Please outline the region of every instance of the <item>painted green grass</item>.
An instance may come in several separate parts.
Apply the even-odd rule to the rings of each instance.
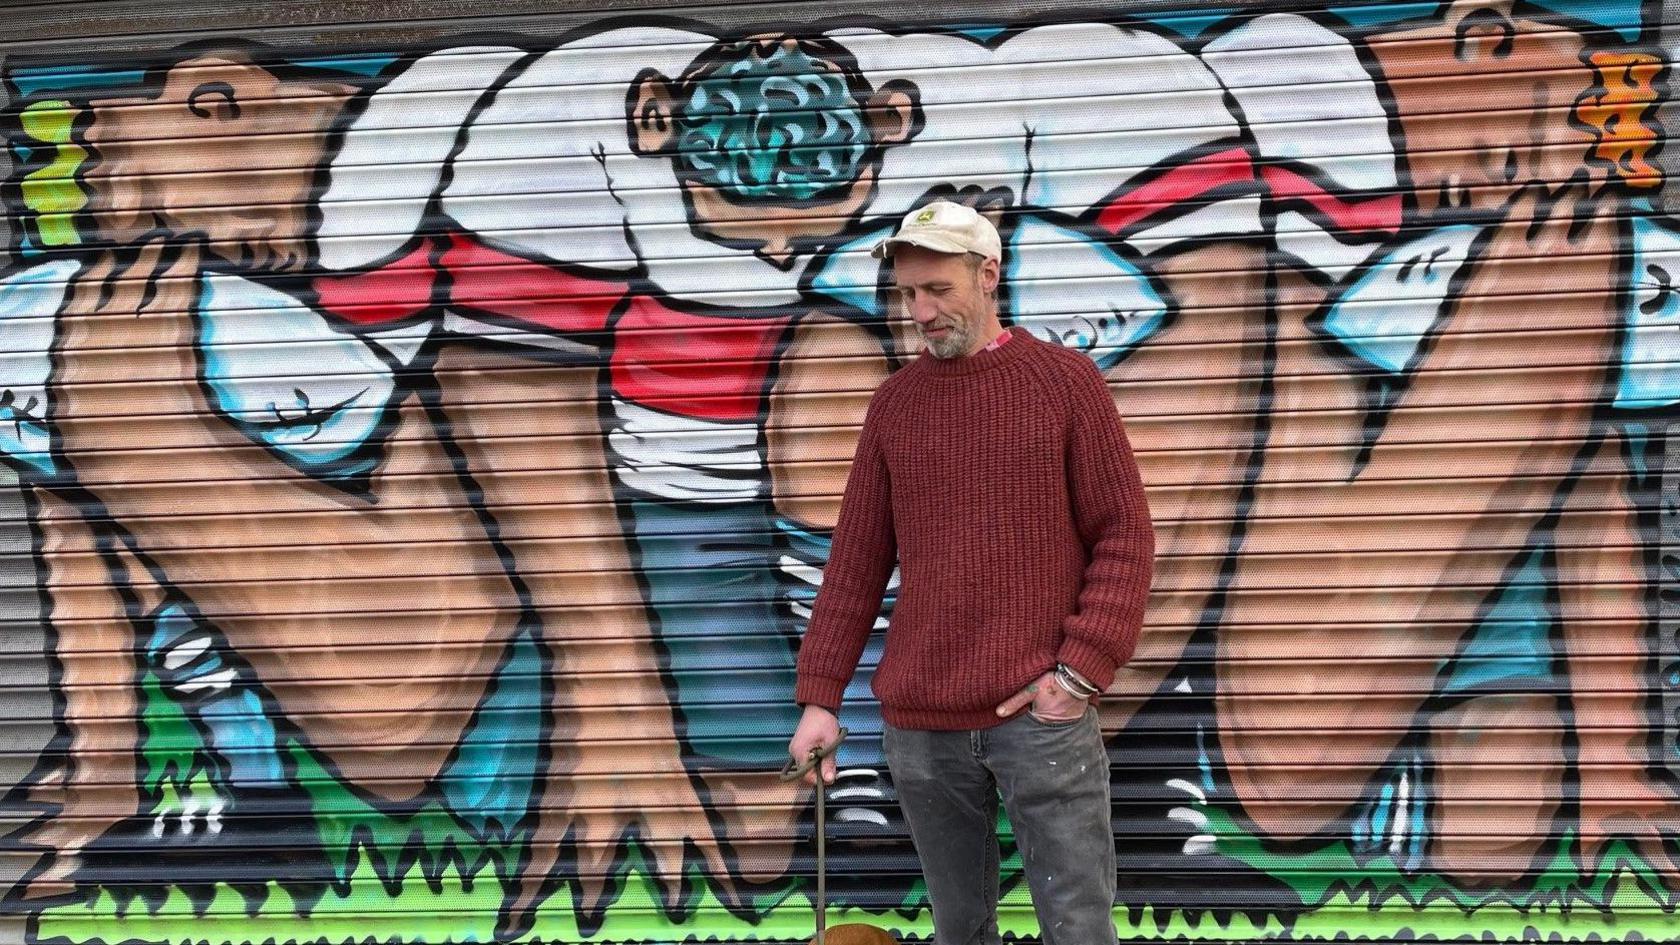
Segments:
[[[1443,940],[1558,941],[1680,940],[1680,916],[1667,912],[1641,885],[1650,872],[1626,849],[1607,856],[1604,869],[1587,883],[1565,882],[1566,854],[1545,870],[1525,902],[1493,894],[1474,896],[1434,876],[1406,878],[1381,858],[1360,864],[1341,845],[1284,862],[1263,852],[1254,837],[1227,834],[1223,851],[1237,859],[1257,853],[1300,888],[1323,896],[1295,915],[1255,918],[1143,908],[1134,921],[1123,908],[1115,913],[1120,936],[1125,941],[1382,940],[1405,936]],[[459,943],[491,941],[501,886],[489,872],[477,883],[466,883],[450,866],[438,882],[428,882],[415,866],[393,896],[365,860],[350,877],[349,893],[330,892],[304,916],[285,891],[273,886],[264,905],[248,914],[243,896],[223,886],[202,911],[182,892],[174,889],[156,910],[101,894],[85,904],[56,907],[39,916],[37,931],[42,942],[142,942],[174,945],[288,943]],[[812,902],[798,880],[758,902],[762,913],[756,922],[729,914],[698,874],[690,877],[700,896],[682,922],[663,915],[656,885],[633,854],[627,866],[623,888],[600,927],[585,934],[566,886],[542,904],[528,941],[576,943],[804,941],[812,935]],[[872,913],[852,908],[830,908],[828,923],[860,922],[886,927],[904,940],[924,940],[932,932],[927,911]],[[1024,886],[1017,884],[1005,898],[1000,913],[1006,935],[1031,938],[1038,933]]]
[[[269,883],[266,897],[248,897],[223,884],[195,899],[178,886],[151,900],[101,890],[85,902],[48,908],[35,919],[36,937],[46,943],[155,943],[161,945],[266,945],[270,943],[467,943],[492,941],[507,868],[518,860],[521,837],[499,842],[474,841],[447,812],[429,808],[407,817],[390,817],[361,803],[302,748],[292,745],[292,758],[318,809],[335,813],[316,819],[339,885],[316,901],[300,902],[277,884]],[[1551,860],[1521,891],[1468,891],[1435,874],[1408,875],[1386,856],[1360,856],[1344,841],[1303,854],[1277,855],[1221,808],[1201,806],[1222,855],[1287,884],[1301,907],[1274,914],[1117,908],[1116,926],[1125,941],[1381,940],[1407,937],[1444,940],[1565,941],[1680,940],[1680,916],[1664,908],[1657,876],[1626,845],[1613,845],[1592,877],[1579,876],[1567,837]],[[527,942],[551,943],[801,942],[813,934],[813,902],[804,880],[796,877],[754,898],[751,918],[729,913],[698,869],[692,870],[680,916],[665,913],[660,892],[633,842],[604,918],[597,926],[582,919],[569,883],[540,904]],[[195,730],[149,678],[146,682],[146,789],[157,811],[172,811],[186,797],[213,790]],[[831,905],[829,924],[860,922],[888,928],[905,941],[927,940],[932,924],[920,886],[910,889],[900,908],[881,913]],[[1036,937],[1037,928],[1007,823],[999,820],[1006,853],[1000,923],[1007,937]]]

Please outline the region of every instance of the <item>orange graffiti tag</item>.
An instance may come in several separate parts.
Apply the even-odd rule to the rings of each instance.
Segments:
[[[1579,120],[1598,134],[1595,157],[1611,165],[1614,175],[1631,188],[1654,189],[1662,183],[1662,172],[1647,160],[1659,138],[1659,132],[1647,119],[1654,115],[1654,107],[1658,99],[1653,80],[1664,64],[1659,57],[1646,53],[1618,52],[1595,52],[1588,57],[1598,74],[1600,94],[1589,93],[1578,100],[1576,110]]]

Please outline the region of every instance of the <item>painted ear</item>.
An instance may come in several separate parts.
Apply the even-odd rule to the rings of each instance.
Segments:
[[[923,115],[919,99],[919,89],[908,81],[896,79],[884,84],[869,97],[865,104],[867,118],[870,125],[873,139],[877,144],[888,146],[908,142],[922,129]]]
[[[1455,0],[1443,16],[1443,22],[1454,30],[1454,56],[1463,62],[1489,58],[1503,59],[1510,55],[1517,29],[1513,21],[1513,0]]]
[[[627,120],[629,124],[629,139],[633,152],[643,156],[668,154],[675,145],[674,112],[675,90],[670,80],[656,70],[649,69],[643,71],[632,84],[627,97]]]

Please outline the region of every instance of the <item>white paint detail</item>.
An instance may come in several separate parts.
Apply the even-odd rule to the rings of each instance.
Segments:
[[[328,182],[319,202],[318,248],[320,264],[336,272],[370,265],[400,250],[418,230],[422,215],[435,192],[464,121],[485,92],[507,68],[527,53],[512,47],[473,46],[450,49],[420,58],[368,97],[366,109],[353,120],[328,171]],[[357,166],[373,166],[374,173],[352,171]],[[417,96],[424,96],[425,108],[416,108]]]
[[[758,427],[753,422],[721,422],[670,414],[614,398],[610,402],[617,421],[607,438],[615,453],[614,472],[625,485],[656,497],[707,502],[738,502],[756,497],[766,464],[758,447]]]
[[[260,441],[305,463],[329,463],[346,457],[376,433],[385,409],[397,389],[394,371],[364,340],[336,328],[325,316],[292,296],[255,281],[224,273],[205,273],[201,279],[199,340],[205,379],[221,409],[238,422],[247,423]],[[313,417],[313,423],[299,424],[304,417]]]
[[[1204,855],[1216,852],[1217,846],[1217,837],[1210,834],[1197,834],[1186,839],[1182,847],[1182,852],[1188,855]]]
[[[1205,240],[1220,236],[1235,237],[1253,236],[1263,230],[1260,217],[1261,197],[1256,194],[1232,198],[1203,206],[1154,226],[1135,232],[1127,238],[1127,244],[1145,256],[1192,239]]]
[[[177,684],[172,687],[178,693],[189,695],[208,690],[215,691],[224,691],[230,688],[237,675],[237,670],[233,668],[228,668],[218,672],[193,680]]]
[[[1368,259],[1376,248],[1372,243],[1346,244],[1337,239],[1334,234],[1297,211],[1285,210],[1278,214],[1275,240],[1280,250],[1293,256],[1309,267],[1324,273],[1334,280],[1340,280]]]
[[[1206,44],[1201,57],[1216,72],[1240,104],[1263,158],[1299,161],[1317,168],[1341,186],[1355,191],[1396,187],[1397,181],[1392,141],[1376,84],[1349,39],[1300,15],[1280,13],[1260,16]],[[1363,161],[1319,163],[1324,156],[1351,153],[1369,156]]]
[[[1197,829],[1206,829],[1209,825],[1208,817],[1202,812],[1191,808],[1179,806],[1168,811],[1168,818],[1188,825]]]
[[[213,640],[208,636],[201,636],[187,640],[171,649],[164,657],[164,667],[169,670],[177,670],[199,656],[207,650]]]
[[[1397,856],[1401,853],[1407,834],[1407,822],[1409,814],[1410,792],[1408,773],[1402,769],[1397,785],[1395,806],[1390,835],[1389,852]]]
[[[0,428],[0,449],[48,473],[54,468],[50,455],[50,437],[45,420],[50,414],[47,383],[52,371],[51,349],[57,318],[72,279],[81,268],[80,262],[61,260],[20,270],[0,281],[0,387],[15,406]],[[23,422],[16,412],[33,401],[34,405],[28,412],[36,420]]]
[[[833,819],[840,822],[857,823],[870,823],[883,828],[889,826],[886,817],[879,812],[868,808],[843,808],[834,812]]]
[[[1182,778],[1173,778],[1166,781],[1167,786],[1181,791],[1192,796],[1200,803],[1206,803],[1206,796],[1201,787],[1192,782]]]

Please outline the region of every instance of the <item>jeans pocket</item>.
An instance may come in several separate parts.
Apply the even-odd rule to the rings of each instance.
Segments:
[[[1078,716],[1064,719],[1043,717],[1037,714],[1029,707],[1025,714],[1033,722],[1042,727],[1055,729],[1072,727],[1083,721],[1089,713],[1090,709]]]

